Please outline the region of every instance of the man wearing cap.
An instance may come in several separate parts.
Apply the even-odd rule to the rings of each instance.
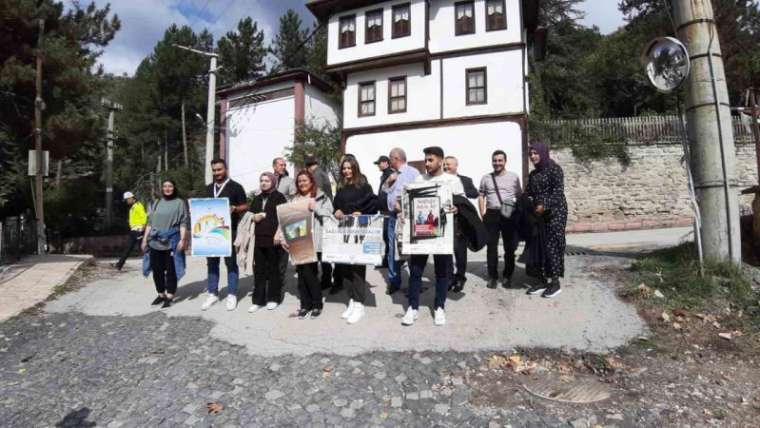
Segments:
[[[388,214],[387,192],[384,189],[384,185],[389,176],[395,171],[390,166],[390,160],[387,156],[381,155],[374,163],[381,172],[380,182],[378,192],[378,211],[383,214]],[[389,223],[386,217],[383,223],[383,237],[385,249],[385,254],[388,254],[388,225]],[[387,268],[388,264],[387,257],[383,259],[383,264],[377,268]]]
[[[446,174],[443,169],[444,155],[443,148],[436,146],[424,148],[426,173],[415,178],[415,182],[425,182],[445,184],[450,194],[441,197],[441,201],[453,201],[452,195],[464,195],[465,191],[459,178],[451,174]],[[435,326],[443,326],[446,322],[444,307],[453,267],[452,254],[434,254],[435,282],[434,322]],[[417,254],[410,257],[409,292],[408,297],[409,305],[401,323],[406,326],[412,326],[418,317],[419,305],[419,297],[422,285],[422,276],[428,260],[428,254]],[[450,208],[443,207],[456,215],[457,210],[453,203]],[[441,196],[440,189],[438,195]]]
[[[130,208],[128,218],[130,230],[129,238],[130,242],[128,248],[119,260],[114,266],[116,269],[121,270],[124,264],[138,242],[141,242],[147,221],[147,216],[143,205],[137,200],[132,192],[128,191],[123,194],[123,199]]]

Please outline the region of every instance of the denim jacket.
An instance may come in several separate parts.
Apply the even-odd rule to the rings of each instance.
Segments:
[[[179,228],[175,228],[171,229],[161,230],[152,229],[148,237],[148,241],[156,239],[161,240],[166,240],[170,241],[171,251],[173,257],[176,275],[178,280],[182,278],[185,274],[186,268],[186,261],[184,251],[180,252],[177,251],[177,246],[179,243],[181,237]],[[150,260],[150,251],[154,251],[148,246],[143,258],[143,274],[145,277],[149,276],[152,270]]]

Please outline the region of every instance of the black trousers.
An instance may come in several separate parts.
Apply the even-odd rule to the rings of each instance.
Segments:
[[[341,279],[348,282],[347,293],[349,297],[358,303],[364,304],[369,293],[369,287],[366,281],[366,265],[343,265],[336,265],[336,268],[341,271]]]
[[[454,256],[456,271],[452,276],[452,285],[460,282],[462,283],[466,282],[466,273],[468,257],[467,239],[460,233],[458,225],[455,222],[454,249]]]
[[[301,309],[311,310],[314,309],[322,309],[323,305],[322,300],[322,288],[318,276],[318,262],[296,266],[296,270],[298,274],[298,286]]]
[[[320,251],[317,255],[320,262],[321,272],[321,286],[323,289],[330,288],[333,283],[333,267],[331,263],[321,262],[322,258],[322,254]]]
[[[498,247],[499,239],[501,236],[504,253],[504,264],[503,276],[510,279],[515,269],[515,253],[517,246],[517,237],[515,224],[513,219],[506,219],[502,217],[498,209],[488,209],[483,218],[489,239],[487,243],[487,262],[488,274],[490,279],[498,279]]]
[[[252,298],[253,304],[263,306],[270,302],[281,302],[282,298],[282,280],[280,274],[281,260],[284,258],[287,263],[287,260],[281,247],[277,246],[271,247],[254,247],[254,290]]]
[[[178,281],[175,269],[174,260],[171,250],[160,251],[162,250],[149,249],[150,259],[152,274],[156,290],[160,295],[165,293],[173,295],[176,294]]]
[[[126,251],[122,255],[118,261],[115,266],[117,269],[121,270],[127,259],[130,255],[134,249],[137,244],[142,240],[143,236],[143,231],[137,231],[131,230],[129,234],[129,244]]]

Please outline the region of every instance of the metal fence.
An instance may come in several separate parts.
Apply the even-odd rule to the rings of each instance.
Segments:
[[[666,115],[662,116],[648,116],[568,120],[553,120],[542,122],[541,126],[546,128],[547,138],[559,142],[573,140],[579,129],[590,132],[603,138],[624,141],[631,144],[672,143],[680,143],[682,135],[680,122],[677,115]],[[732,116],[732,123],[736,143],[748,143],[752,141],[751,118],[745,114],[740,116]]]
[[[34,218],[22,216],[6,217],[0,224],[0,264],[10,263],[18,260],[24,256],[36,253],[37,240],[36,231],[36,223]]]

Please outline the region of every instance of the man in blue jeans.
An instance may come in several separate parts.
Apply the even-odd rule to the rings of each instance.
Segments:
[[[248,209],[247,198],[243,186],[229,178],[226,163],[223,159],[213,159],[211,164],[214,182],[207,186],[207,198],[229,198],[232,223],[232,242],[235,238],[237,226],[241,218]],[[207,257],[208,279],[207,291],[208,295],[201,308],[205,311],[219,301],[218,288],[220,277],[220,257],[215,257]],[[239,273],[236,257],[234,253],[230,257],[224,258],[227,271],[228,292],[226,300],[226,309],[231,311],[237,307],[237,289]]]
[[[385,181],[382,187],[386,191],[389,215],[387,229],[388,251],[387,255],[388,267],[388,280],[389,284],[386,290],[386,294],[391,295],[400,289],[401,285],[400,264],[396,259],[395,255],[397,249],[396,236],[396,231],[397,215],[401,211],[400,200],[404,186],[409,183],[413,182],[420,174],[416,169],[408,165],[406,155],[403,149],[399,148],[393,148],[389,154],[390,164],[394,171]]]

